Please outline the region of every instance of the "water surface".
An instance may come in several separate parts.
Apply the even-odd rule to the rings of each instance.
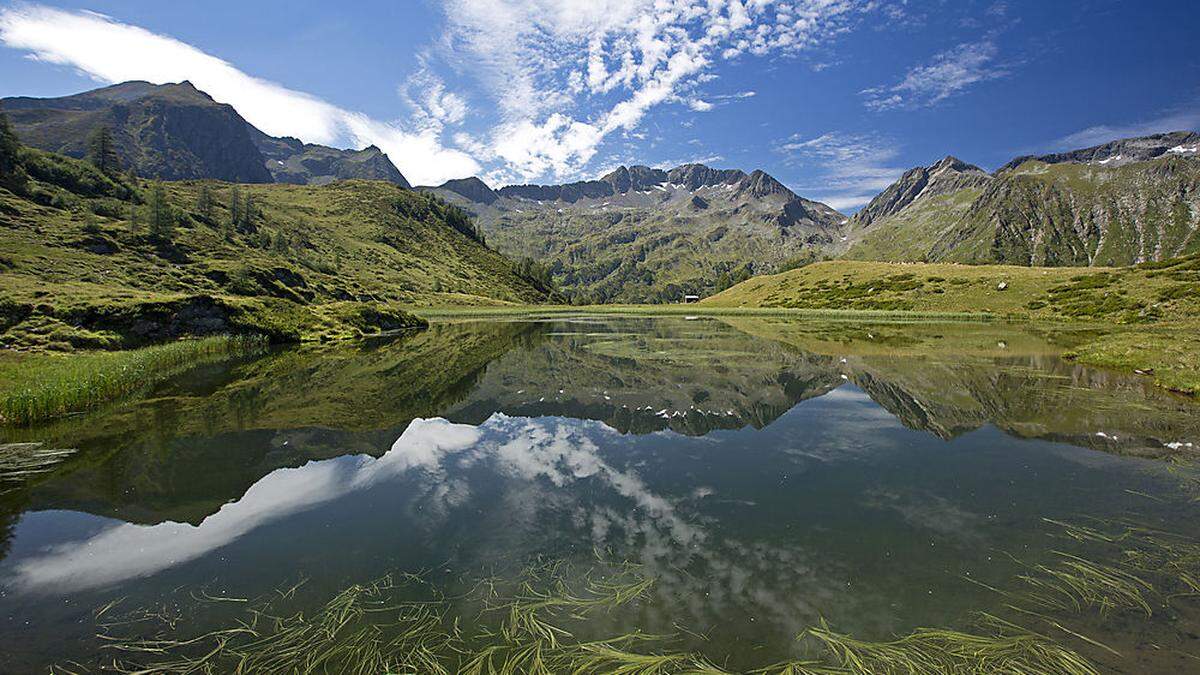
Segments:
[[[1133,377],[1080,367],[1057,356],[1081,336],[1071,331],[997,325],[812,323],[770,319],[592,319],[442,323],[420,334],[351,346],[298,348],[196,370],[134,402],[41,429],[9,432],[10,439],[79,450],[51,471],[7,485],[0,499],[0,670],[23,672],[73,660],[92,667],[115,656],[98,634],[97,612],[154,610],[189,636],[227,625],[249,600],[278,593],[293,611],[311,611],[343,588],[394,573],[416,573],[458,613],[466,633],[486,628],[472,594],[480,579],[517,580],[533,565],[551,565],[568,582],[626,563],[654,582],[644,596],[575,621],[573,634],[598,637],[639,631],[672,636],[671,647],[696,652],[734,671],[810,653],[796,635],[820,622],[864,640],[882,640],[923,627],[968,628],[981,612],[1002,612],[1015,578],[1065,552],[1085,554],[1081,543],[1062,536],[1061,523],[1149,525],[1193,541],[1199,531],[1189,472],[1180,469],[1191,443],[1200,444],[1200,406]],[[1156,602],[1153,612],[1071,610],[1070,624],[1121,656],[1057,634],[1106,671],[1180,673],[1200,663],[1192,598]]]

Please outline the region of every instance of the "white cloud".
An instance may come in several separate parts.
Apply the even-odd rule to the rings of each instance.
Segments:
[[[600,144],[613,132],[634,130],[652,108],[668,102],[680,102],[699,112],[710,109],[719,98],[699,96],[696,89],[710,77],[713,63],[745,55],[793,55],[824,42],[846,30],[856,15],[876,5],[867,0],[544,0],[447,0],[445,7],[449,30],[440,55],[462,72],[478,76],[497,101],[501,120],[488,139],[477,140],[524,180],[550,174],[558,178],[573,177],[594,157]],[[530,143],[518,148],[515,138]],[[753,91],[734,95],[746,99]]]
[[[898,108],[911,108],[932,106],[963,91],[972,85],[1006,76],[1008,71],[1007,67],[994,63],[999,50],[992,38],[973,43],[964,43],[934,56],[930,63],[911,68],[897,85],[876,87],[864,90],[865,105],[872,110],[880,111]]]
[[[422,65],[398,91],[413,111],[412,125],[420,129],[440,133],[446,125],[457,125],[464,121],[469,111],[469,107],[465,99],[460,95],[447,89],[443,80],[433,72],[422,60]]]
[[[215,99],[232,105],[252,124],[272,136],[294,136],[309,142],[329,144],[348,139],[361,146],[374,144],[382,148],[413,183],[433,183],[477,172],[479,164],[464,152],[443,147],[439,141],[440,126],[425,125],[414,132],[392,123],[374,120],[362,114],[340,108],[318,98],[242,72],[229,63],[182,42],[93,12],[60,10],[39,5],[16,5],[0,10],[0,38],[7,47],[29,51],[31,58],[48,63],[73,67],[101,83],[143,80],[158,84],[188,80]],[[453,124],[466,116],[465,102],[441,89],[425,102],[428,115],[440,115],[440,121]]]
[[[802,190],[815,190],[813,198],[841,211],[851,210],[864,205],[901,176],[906,169],[888,164],[898,155],[898,147],[876,136],[830,132],[813,138],[793,137],[777,149],[788,155],[791,161],[807,160],[816,162],[822,170],[819,184]]]
[[[1058,139],[1051,144],[1055,150],[1073,150],[1101,144],[1117,139],[1135,137],[1174,131],[1191,131],[1200,130],[1200,110],[1188,110],[1166,114],[1154,119],[1123,125],[1098,125],[1087,128]]]

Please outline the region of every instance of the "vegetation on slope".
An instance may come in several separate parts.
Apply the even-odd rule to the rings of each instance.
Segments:
[[[702,306],[848,309],[935,312],[975,312],[1047,319],[1082,318],[1128,323],[1142,323],[1183,316],[1200,316],[1200,255],[1131,268],[1034,268],[1017,266],[899,263],[836,261],[818,263],[785,273],[754,278],[703,301]]]
[[[685,294],[702,295],[721,290],[756,273],[776,271],[786,265],[811,260],[840,239],[846,218],[826,205],[803,199],[763,171],[718,170],[692,163],[666,171],[643,166],[621,167],[598,180],[561,185],[508,186],[494,192],[478,179],[452,181],[430,190],[473,211],[496,249],[517,258],[527,258],[541,262],[574,304],[678,302]]]
[[[258,332],[280,341],[358,335],[424,324],[400,308],[413,305],[469,305],[542,302],[548,289],[483,244],[467,214],[435,198],[379,181],[346,181],[324,186],[234,185],[204,181],[152,184],[112,172],[105,174],[90,163],[29,148],[15,148],[0,187],[0,343],[9,346],[63,349],[135,346],[183,335]]]
[[[878,220],[860,233],[844,257],[857,260],[923,261],[941,239],[947,235],[958,221],[969,209],[982,192],[982,188],[973,187],[961,189],[952,193],[925,198],[915,202],[899,212]]]
[[[1008,168],[984,184],[933,197],[920,197],[903,209],[874,221],[857,233],[846,258],[890,261],[990,263],[1045,266],[1120,266],[1200,252],[1200,161],[1172,154],[1150,160],[1116,164],[1046,163],[1032,159]]]
[[[1031,265],[1127,265],[1146,260],[1154,261],[1200,251],[1200,217],[1195,213],[1200,205],[1200,162],[1182,157],[1166,157],[1154,160],[1110,167],[1069,163],[1047,165],[1031,161],[997,179],[976,202],[955,233],[942,239],[931,252],[930,259],[966,262],[995,262]]]

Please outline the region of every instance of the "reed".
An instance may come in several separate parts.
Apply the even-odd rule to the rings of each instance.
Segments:
[[[0,425],[28,426],[72,414],[93,410],[107,403],[144,391],[153,385],[201,363],[265,349],[266,339],[254,336],[214,336],[202,339],[178,341],[134,350],[63,356],[41,356],[24,358],[8,369],[7,382],[0,391]]]

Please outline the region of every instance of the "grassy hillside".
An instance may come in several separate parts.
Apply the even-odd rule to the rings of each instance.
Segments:
[[[519,275],[511,262],[474,239],[466,216],[434,198],[379,181],[347,181],[324,186],[242,185],[195,181],[164,184],[162,204],[154,201],[155,185],[106,176],[82,161],[26,148],[21,150],[27,181],[0,190],[0,344],[61,349],[132,346],[188,334],[257,331],[282,341],[359,334],[414,325],[402,305],[472,305],[539,302],[547,296],[535,282]],[[157,206],[169,210],[169,232],[152,230],[152,212]],[[244,216],[235,220],[230,209],[235,193]]]
[[[1030,161],[999,177],[977,201],[954,234],[943,238],[933,249],[929,259],[968,262],[995,262],[1037,265],[1129,265],[1140,261],[1157,260],[1200,251],[1200,162],[1184,157],[1169,157],[1113,167],[1068,163],[1052,164]]]
[[[788,236],[767,226],[755,226],[701,213],[662,214],[635,208],[598,213],[572,212],[561,214],[528,210],[522,214],[510,213],[486,230],[489,243],[513,256],[545,261],[550,267],[558,284],[581,302],[677,302],[685,293],[702,294],[729,285],[723,279],[748,277],[761,264],[767,271],[804,250],[804,240]]]
[[[1185,315],[1200,316],[1200,255],[1130,268],[1035,268],[1018,266],[826,261],[780,274],[753,278],[703,301],[704,306],[737,307],[741,306],[943,312],[977,312],[1045,318],[1088,318],[1125,323],[1142,323]]]
[[[900,212],[881,219],[862,231],[851,234],[852,242],[844,257],[849,259],[868,260],[923,261],[937,244],[969,210],[971,206],[984,190],[980,188],[965,188],[955,192],[919,200]]]
[[[912,312],[981,312],[1003,317],[1045,320],[1090,320],[1121,329],[1072,349],[1073,356],[1088,363],[1152,372],[1161,384],[1181,391],[1200,392],[1200,341],[1195,330],[1200,321],[1200,254],[1126,268],[1034,268],[1014,266],[898,263],[839,261],[819,263],[780,274],[753,278],[701,302],[701,308],[748,307],[907,311]]]

